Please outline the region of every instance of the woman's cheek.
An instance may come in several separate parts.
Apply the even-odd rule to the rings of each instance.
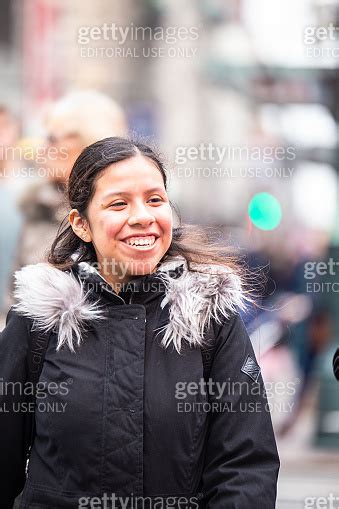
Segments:
[[[166,235],[166,239],[167,237],[169,244],[172,240],[173,223],[172,212],[169,217],[168,215],[164,220],[164,225],[162,229],[165,231]]]
[[[161,229],[162,233],[162,245],[168,249],[172,241],[172,221],[165,217],[163,221],[159,221],[159,225]]]
[[[156,216],[156,218],[163,230],[172,230],[173,216],[172,210],[169,204],[168,206],[164,207],[161,208]]]
[[[119,231],[119,227],[116,223],[112,223],[112,220],[106,219],[108,220],[102,220],[102,224],[101,225],[102,231],[104,231],[105,237],[109,240],[110,240],[114,239],[117,235]]]

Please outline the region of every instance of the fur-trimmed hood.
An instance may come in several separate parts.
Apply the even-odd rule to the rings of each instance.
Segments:
[[[162,263],[154,273],[147,276],[147,278],[159,278],[165,287],[161,303],[161,309],[169,304],[169,322],[158,332],[164,332],[162,344],[165,348],[172,344],[179,353],[184,340],[191,346],[197,346],[203,343],[205,330],[209,325],[211,318],[221,323],[222,318],[228,318],[240,309],[245,310],[247,297],[242,288],[240,278],[229,269],[224,267],[192,264],[192,268],[200,272],[188,271],[185,260],[180,258],[168,262]],[[14,295],[17,301],[13,307],[16,312],[32,319],[34,329],[45,332],[56,331],[58,335],[57,350],[66,344],[73,352],[75,344],[80,345],[83,327],[97,320],[105,319],[104,307],[100,301],[100,296],[96,302],[90,296],[90,290],[86,291],[84,281],[86,275],[93,274],[106,286],[111,288],[110,292],[118,296],[95,268],[84,262],[77,265],[81,267],[82,278],[71,271],[64,272],[46,263],[25,266],[15,273],[15,290]],[[181,269],[173,278],[173,270]]]

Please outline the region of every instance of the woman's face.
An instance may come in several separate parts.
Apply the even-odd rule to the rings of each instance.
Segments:
[[[88,221],[83,222],[75,209],[72,210],[69,217],[74,231],[81,237],[86,231],[85,238],[87,242],[91,241],[95,249],[100,272],[106,280],[110,282],[118,289],[121,284],[129,280],[132,276],[152,273],[161,259],[169,248],[172,238],[172,212],[161,173],[151,159],[141,156],[135,156],[117,163],[112,164],[105,169],[96,182],[95,191],[87,210]]]

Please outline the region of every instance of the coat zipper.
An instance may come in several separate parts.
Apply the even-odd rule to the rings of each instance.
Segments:
[[[133,303],[132,302],[133,293],[131,293],[131,295],[129,299],[129,304]],[[147,320],[146,317],[145,317],[144,321],[146,324]],[[136,318],[138,318],[137,316]]]
[[[124,304],[126,304],[123,298],[118,295],[115,291],[112,291],[106,287],[105,286],[105,290],[109,293],[119,298],[123,303]]]
[[[108,292],[112,294],[121,299],[124,304],[126,305],[126,304],[125,300],[121,297],[115,292],[111,291],[107,289]],[[130,298],[129,299],[129,304],[128,302],[129,306],[132,302],[133,293],[132,291]],[[147,320],[145,316],[145,324]]]

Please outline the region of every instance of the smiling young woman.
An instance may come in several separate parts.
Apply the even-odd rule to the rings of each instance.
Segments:
[[[85,242],[90,242],[95,250],[97,261],[103,272],[104,260],[114,260],[117,267],[116,275],[109,273],[105,274],[101,272],[104,277],[116,290],[132,275],[140,275],[152,272],[159,261],[169,249],[172,239],[172,212],[167,194],[163,177],[155,163],[148,157],[137,151],[135,155],[108,165],[95,180],[95,190],[88,205],[86,212],[73,208],[68,217],[75,234]],[[81,165],[77,173],[75,165],[74,179],[80,180]],[[83,160],[80,165],[87,164]]]
[[[71,210],[67,218],[62,222],[57,236],[52,245],[48,260],[50,264],[62,270],[70,269],[74,263],[74,253],[77,253],[78,262],[98,263],[99,271],[105,270],[111,259],[121,272],[116,280],[121,284],[125,270],[131,275],[151,273],[161,262],[182,257],[187,261],[190,270],[194,270],[193,263],[215,263],[229,269],[241,278],[243,271],[238,260],[232,256],[224,245],[210,242],[206,231],[195,225],[180,225],[177,229],[173,227],[173,207],[167,194],[167,173],[160,157],[149,146],[120,137],[113,137],[96,142],[83,151],[75,163],[68,182],[68,200]],[[149,249],[132,248],[127,237],[140,236],[152,232],[156,238],[154,248]],[[113,283],[113,275],[107,270],[107,278]],[[135,240],[134,245],[142,243]]]
[[[1,392],[0,401],[7,409],[0,421],[0,479],[1,507],[10,508],[24,486],[21,509],[95,507],[124,507],[132,509],[157,507],[218,509],[229,507],[235,508],[274,509],[279,460],[260,368],[239,313],[251,300],[251,289],[244,284],[243,272],[237,260],[229,256],[225,247],[211,242],[199,227],[181,225],[174,229],[172,209],[167,193],[167,176],[161,160],[149,146],[116,136],[99,141],[86,148],[75,162],[68,183],[69,212],[52,244],[47,263],[26,266],[15,274],[17,302],[9,312],[6,327],[0,336],[0,363],[2,380],[23,388],[28,380],[27,360],[30,355],[31,336],[38,330],[40,341],[47,346],[39,382],[39,400],[35,406],[35,436],[30,450],[27,479],[25,474],[29,414],[25,411],[26,392]],[[42,355],[40,350],[36,352],[38,364]],[[51,412],[45,408],[63,409]]]

